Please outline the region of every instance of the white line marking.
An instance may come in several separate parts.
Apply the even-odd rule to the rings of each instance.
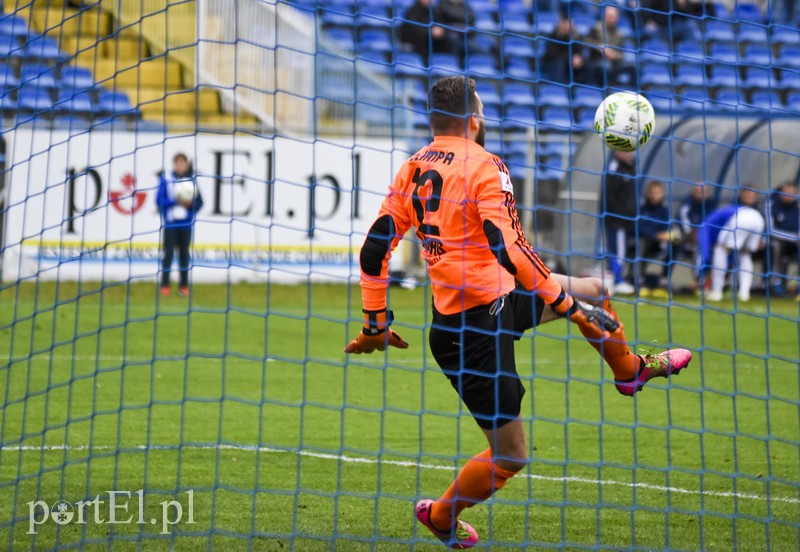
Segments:
[[[33,446],[29,445],[5,445],[0,447],[0,451],[76,451],[175,450],[179,449],[198,450],[228,450],[283,454],[296,454],[300,456],[328,460],[334,460],[349,463],[376,465],[380,464],[390,466],[447,471],[455,471],[455,467],[438,464],[425,464],[418,462],[360,457],[301,450],[300,451],[250,445],[209,444],[205,445],[192,444],[183,446],[171,445],[141,445],[126,447],[95,446],[81,445],[76,446],[56,445]],[[657,485],[641,482],[629,482],[613,480],[600,480],[575,476],[559,477],[536,474],[520,474],[516,477],[522,477],[540,481],[577,483],[614,486],[690,495],[702,495],[720,498],[734,498],[739,499],[800,504],[800,498],[781,496],[766,496],[757,494],[727,491],[699,490],[668,486]]]

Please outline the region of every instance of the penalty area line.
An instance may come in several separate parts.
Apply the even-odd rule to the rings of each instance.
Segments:
[[[86,445],[69,446],[65,445],[7,445],[0,447],[0,451],[6,452],[21,451],[111,451],[118,450],[122,452],[126,450],[146,451],[203,450],[217,450],[255,452],[273,454],[293,454],[303,457],[357,464],[379,465],[455,472],[454,466],[407,461],[354,456],[303,450],[295,450],[249,445],[215,444],[191,444],[189,445],[141,445],[126,447],[115,447],[99,445],[92,446]],[[680,487],[659,485],[642,482],[630,482],[608,479],[596,479],[573,476],[550,476],[539,474],[526,473],[515,476],[538,481],[614,486],[668,493],[688,495],[703,495],[709,497],[800,504],[800,499],[786,496],[768,496],[752,493],[688,489]]]

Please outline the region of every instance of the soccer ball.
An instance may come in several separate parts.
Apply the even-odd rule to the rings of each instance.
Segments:
[[[174,190],[176,200],[181,203],[187,203],[193,201],[195,196],[194,182],[191,180],[182,180],[175,183]]]
[[[634,151],[647,143],[655,129],[655,113],[651,104],[644,96],[631,92],[618,92],[607,97],[598,108],[595,114],[595,128],[601,135],[607,145],[613,149],[621,151]]]

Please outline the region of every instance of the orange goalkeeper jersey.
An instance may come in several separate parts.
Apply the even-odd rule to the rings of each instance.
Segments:
[[[453,314],[476,306],[488,304],[515,288],[515,278],[525,288],[539,292],[546,304],[552,303],[562,291],[561,287],[550,275],[550,271],[526,240],[516,211],[512,185],[507,168],[501,160],[476,143],[463,137],[440,136],[405,161],[396,176],[361,252],[361,283],[364,310],[380,310],[386,307],[386,288],[388,284],[388,264],[391,252],[405,233],[413,226],[422,244],[422,253],[430,277],[435,308],[443,314]]]

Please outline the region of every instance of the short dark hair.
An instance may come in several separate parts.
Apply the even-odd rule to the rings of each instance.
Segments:
[[[434,134],[450,131],[462,132],[465,124],[465,118],[478,111],[478,99],[474,80],[460,76],[443,78],[437,81],[430,90],[429,98],[430,124]]]
[[[177,162],[179,160],[183,160],[183,161],[188,163],[188,159],[187,155],[181,152],[176,154],[175,154],[173,158],[173,163]]]

